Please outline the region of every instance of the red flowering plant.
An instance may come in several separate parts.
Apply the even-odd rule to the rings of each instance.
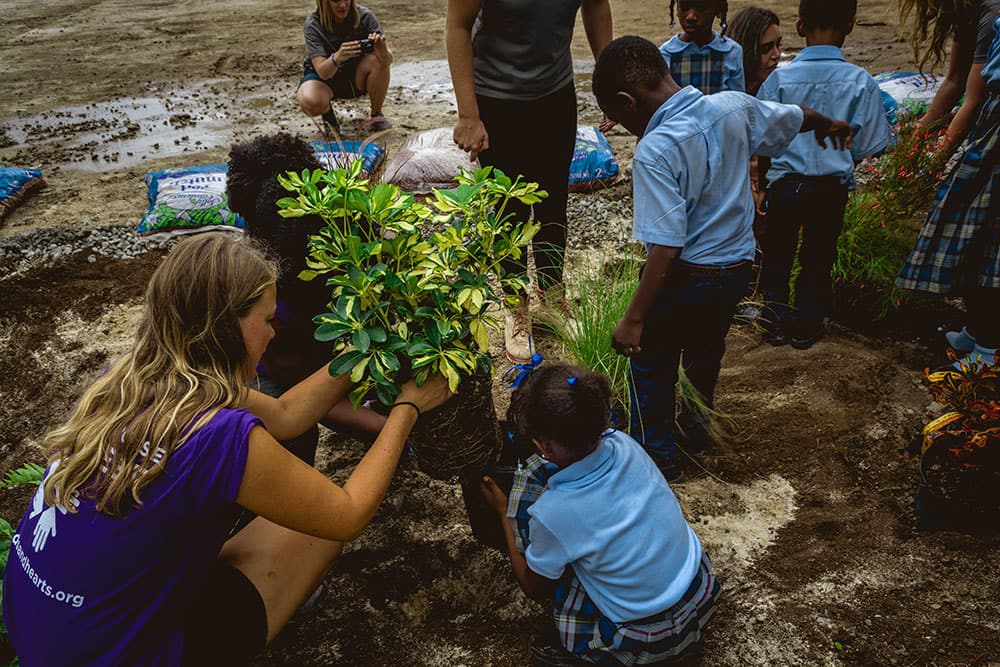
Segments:
[[[906,295],[895,286],[895,278],[912,248],[923,216],[932,201],[944,169],[943,157],[947,152],[941,150],[944,137],[944,129],[925,130],[918,127],[914,115],[902,119],[894,128],[890,145],[881,156],[865,161],[857,170],[858,189],[851,193],[845,212],[843,229],[838,239],[838,255],[832,271],[838,303],[848,307],[857,307],[860,300],[870,305],[876,317],[884,317],[889,311],[899,307]]]
[[[943,413],[924,427],[920,456],[921,483],[943,497],[968,505],[973,510],[1000,510],[1000,398],[1000,354],[991,359],[979,359],[972,362],[957,361],[959,367],[935,371],[925,370],[925,378],[932,396],[943,408]],[[957,356],[950,352],[953,362]]]

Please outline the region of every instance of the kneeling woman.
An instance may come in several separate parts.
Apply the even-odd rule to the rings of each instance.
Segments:
[[[356,5],[354,0],[317,0],[317,10],[307,17],[304,28],[306,55],[303,74],[297,93],[297,100],[303,112],[311,116],[321,116],[329,129],[339,136],[340,126],[330,104],[333,99],[349,99],[368,94],[371,106],[371,118],[362,125],[363,131],[376,132],[391,128],[391,123],[383,116],[382,108],[389,85],[392,56],[380,24],[374,14],[364,6]]]
[[[408,434],[420,414],[448,398],[447,383],[434,377],[422,387],[404,386],[377,440],[341,488],[281,447],[274,438],[292,438],[315,424],[351,389],[348,377],[330,377],[324,367],[276,399],[246,388],[274,331],[276,268],[246,240],[215,232],[184,240],[157,268],[146,291],[146,308],[133,349],[84,392],[69,421],[49,434],[45,444],[48,460],[45,478],[14,534],[3,590],[3,612],[13,646],[23,665],[242,665],[276,635],[320,581],[341,552],[342,542],[358,536],[374,515],[388,487]],[[242,506],[258,515],[246,528],[226,540]]]

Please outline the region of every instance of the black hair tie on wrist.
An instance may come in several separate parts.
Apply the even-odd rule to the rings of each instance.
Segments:
[[[416,411],[418,420],[422,414],[421,410],[415,403],[408,401],[400,401],[393,403],[392,408],[399,406],[404,406],[402,405],[411,406]]]

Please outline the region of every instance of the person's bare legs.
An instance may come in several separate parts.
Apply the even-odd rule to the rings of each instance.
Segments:
[[[366,91],[370,99],[371,109],[371,116],[374,117],[382,114],[382,107],[387,94],[391,76],[389,64],[384,64],[372,53],[362,56],[356,72],[356,86],[359,91]]]
[[[267,643],[271,642],[320,583],[343,549],[343,543],[321,539],[285,528],[258,516],[222,546],[220,557],[241,571],[256,587],[264,602],[267,620]]]
[[[330,110],[330,105],[333,98],[333,92],[329,86],[322,82],[317,80],[310,80],[301,84],[298,89],[296,94],[297,100],[301,110],[310,117],[321,116]]]

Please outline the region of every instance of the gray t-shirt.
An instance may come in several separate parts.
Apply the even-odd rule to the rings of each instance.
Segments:
[[[333,32],[329,32],[324,29],[321,23],[317,12],[310,13],[305,20],[304,33],[306,53],[305,64],[310,64],[313,57],[328,57],[339,49],[344,42],[353,41],[367,38],[370,33],[384,34],[382,29],[376,17],[370,10],[363,6],[357,5],[360,15],[359,25],[355,27],[349,17],[342,28]]]
[[[987,54],[994,35],[993,21],[1000,13],[1000,0],[979,0],[966,9],[965,20],[959,22],[955,29],[954,36],[955,40],[964,45],[970,43],[975,43],[973,63],[984,64],[987,59]]]
[[[474,66],[474,79],[477,94],[493,98],[523,100],[534,100],[556,91],[573,81],[573,68],[570,47],[577,12],[580,6],[580,0],[483,0],[480,13],[473,30]]]

